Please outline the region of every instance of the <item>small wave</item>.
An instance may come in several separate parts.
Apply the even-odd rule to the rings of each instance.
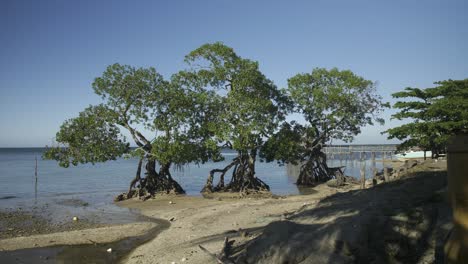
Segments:
[[[2,196],[4,197],[0,197],[0,200],[4,200],[18,198],[17,196]]]

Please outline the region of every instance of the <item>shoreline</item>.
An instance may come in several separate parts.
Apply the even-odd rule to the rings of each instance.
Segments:
[[[38,235],[45,235],[53,233],[76,231],[85,229],[98,228],[106,226],[106,224],[98,223],[85,219],[79,219],[79,221],[57,222],[53,222],[41,216],[40,214],[32,212],[29,210],[8,210],[0,211],[0,240],[22,237],[26,237]]]
[[[217,254],[223,251],[226,237],[234,251],[232,258],[240,263],[280,263],[296,258],[288,253],[296,252],[300,255],[309,257],[314,260],[305,263],[324,263],[336,257],[338,263],[350,263],[350,258],[359,259],[375,259],[384,254],[390,259],[416,263],[427,263],[441,257],[441,242],[451,228],[451,212],[445,197],[446,175],[446,163],[429,161],[408,169],[409,174],[377,186],[361,190],[358,185],[350,185],[344,188],[329,187],[326,183],[314,187],[315,192],[308,195],[297,195],[259,199],[252,198],[232,199],[222,197],[211,199],[188,197],[162,197],[142,203],[134,200],[119,202],[119,206],[139,209],[146,216],[172,220],[171,227],[156,238],[132,251],[125,263],[212,263],[216,261],[211,254]],[[386,236],[371,236],[368,243],[366,235],[385,231]],[[311,243],[311,248],[303,251],[303,243]],[[315,234],[311,237],[300,239],[302,234]],[[367,242],[371,250],[365,254],[365,246]],[[423,243],[418,239],[427,239],[428,243]],[[393,233],[394,227],[402,233]],[[210,254],[198,247],[204,247]],[[319,232],[332,228],[329,232]],[[396,166],[403,164],[397,161]],[[395,240],[387,240],[388,236]],[[353,256],[357,251],[361,254]],[[299,245],[294,239],[299,239]],[[411,247],[409,251],[404,247]]]
[[[374,192],[375,187],[359,191],[359,185],[350,185],[338,188],[330,187],[324,183],[311,188],[311,194],[302,195],[275,196],[268,198],[233,198],[228,195],[215,196],[209,199],[198,196],[162,196],[142,202],[136,199],[127,200],[115,203],[117,206],[139,211],[140,214],[149,219],[161,219],[159,225],[163,226],[156,230],[153,237],[146,237],[147,241],[141,241],[140,246],[129,249],[119,258],[121,262],[130,263],[179,263],[183,262],[192,263],[209,263],[213,261],[211,256],[199,248],[199,244],[212,253],[219,253],[223,247],[224,239],[235,240],[233,246],[240,247],[254,243],[272,223],[278,223],[288,222],[302,214],[305,210],[323,207],[323,202],[334,197],[339,201],[352,194],[364,191]],[[92,226],[78,230],[65,230],[60,233],[46,234],[4,239],[0,239],[0,256],[13,249],[21,251],[25,248],[36,250],[46,247],[52,250],[61,244],[82,251],[81,244],[90,245],[97,243],[102,246],[123,241],[129,237],[148,234],[151,229],[157,228],[158,224],[139,223],[135,221],[129,224],[119,225]],[[443,169],[444,164],[426,162],[424,166],[417,166],[409,171],[435,171],[433,166],[438,165],[437,171]],[[313,223],[323,225],[334,219],[329,217]],[[111,256],[116,253],[109,254],[101,247],[104,257]],[[378,184],[379,189],[385,189],[387,184]],[[396,183],[407,180],[403,178],[388,183]],[[341,214],[330,209],[330,214]],[[62,235],[67,240],[58,240]],[[389,195],[384,192],[380,196]],[[113,237],[114,233],[120,233]]]
[[[11,232],[4,232],[0,238],[0,258],[14,262],[33,263],[39,258],[46,263],[54,263],[63,258],[67,259],[81,253],[75,251],[86,252],[90,255],[99,257],[104,263],[125,262],[135,258],[135,253],[139,249],[133,243],[135,238],[142,237],[144,241],[137,241],[138,244],[147,244],[147,240],[152,240],[166,231],[172,233],[172,229],[181,229],[177,224],[179,220],[178,212],[187,213],[186,209],[193,210],[209,210],[216,211],[219,205],[230,206],[235,204],[238,209],[245,203],[261,203],[266,202],[270,203],[287,199],[301,199],[302,195],[274,196],[267,198],[236,198],[231,194],[209,198],[205,198],[201,196],[163,196],[143,202],[137,199],[133,199],[115,203],[116,206],[138,211],[140,221],[135,221],[125,224],[105,224],[88,221],[84,218],[77,221],[70,220],[65,223],[55,223],[34,212],[26,210],[8,210],[0,211],[0,227]],[[115,251],[115,248],[118,243],[123,244],[126,249]],[[106,252],[109,246],[113,248],[114,252],[110,254]],[[322,194],[322,192],[314,189],[313,194]],[[91,247],[93,251],[100,251],[89,253],[87,247]],[[328,188],[324,183],[316,187],[323,187]],[[146,213],[151,207],[151,214]],[[21,234],[15,231],[22,229]],[[238,224],[234,224],[233,231]],[[299,201],[297,205],[303,205]],[[136,258],[140,258],[137,253]]]
[[[2,237],[0,241],[0,259],[9,263],[67,263],[71,261],[75,263],[89,263],[95,261],[102,263],[113,263],[120,262],[135,248],[153,238],[170,226],[170,222],[165,220],[146,217],[138,214],[133,222],[121,224],[110,224],[96,223],[83,219],[63,224],[48,221],[39,215],[25,212],[0,212],[2,226],[5,227],[5,218],[11,221],[6,222],[18,228],[30,225],[16,236],[2,232]],[[15,228],[9,227],[11,233],[15,232]]]
[[[324,183],[316,186],[311,194],[303,195],[277,196],[266,198],[233,198],[228,195],[223,195],[210,199],[199,197],[176,196],[170,197],[161,197],[143,202],[136,200],[119,201],[118,206],[139,209],[144,216],[162,218],[172,222],[170,228],[151,241],[137,248],[129,254],[126,263],[180,263],[184,262],[191,263],[213,263],[213,259],[199,248],[199,244],[214,254],[220,252],[225,237],[235,238],[236,243],[244,242],[256,236],[263,226],[271,222],[284,220],[299,211],[306,206],[317,204],[320,200],[338,193],[343,193],[360,188],[356,185],[350,185],[344,188],[336,189],[328,186]]]

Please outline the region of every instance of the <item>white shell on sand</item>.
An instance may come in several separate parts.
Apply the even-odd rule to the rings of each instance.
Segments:
[[[106,252],[111,253],[112,252],[112,248],[110,248],[106,250],[108,251]]]

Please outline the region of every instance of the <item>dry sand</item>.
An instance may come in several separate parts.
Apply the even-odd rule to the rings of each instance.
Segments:
[[[356,189],[357,186],[340,189],[334,189],[323,184],[314,188],[316,192],[308,195],[261,199],[232,199],[228,198],[212,199],[207,199],[200,197],[162,197],[144,202],[132,200],[118,203],[122,206],[140,209],[144,215],[170,220],[172,224],[169,229],[161,233],[158,237],[134,250],[127,259],[127,263],[216,263],[211,257],[200,249],[197,245],[201,245],[213,253],[219,253],[223,246],[225,237],[231,237],[240,242],[250,239],[258,234],[261,228],[272,222],[283,220],[303,207],[316,204],[323,198],[338,192],[345,192],[351,189]]]
[[[225,237],[235,241],[233,259],[238,263],[317,263],[352,263],[358,261],[369,263],[382,261],[386,263],[433,263],[440,252],[440,242],[450,229],[450,213],[448,206],[437,192],[446,185],[445,162],[434,163],[429,162],[421,166],[416,166],[409,171],[417,174],[364,190],[359,190],[357,185],[336,189],[323,184],[314,188],[316,192],[309,195],[262,199],[207,199],[195,197],[162,197],[142,203],[138,201],[123,201],[119,205],[140,209],[145,216],[167,219],[172,222],[171,226],[156,238],[134,250],[124,262],[128,263],[216,263],[215,259],[200,249],[200,244],[213,253],[220,253],[223,247]]]

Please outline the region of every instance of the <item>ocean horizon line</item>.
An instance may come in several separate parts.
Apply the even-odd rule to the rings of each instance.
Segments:
[[[368,144],[336,144],[324,145],[327,146],[389,146],[400,145],[397,143],[370,143]],[[44,149],[48,147],[48,146],[4,146],[0,146],[0,149]],[[137,148],[137,146],[130,146],[130,148]]]

